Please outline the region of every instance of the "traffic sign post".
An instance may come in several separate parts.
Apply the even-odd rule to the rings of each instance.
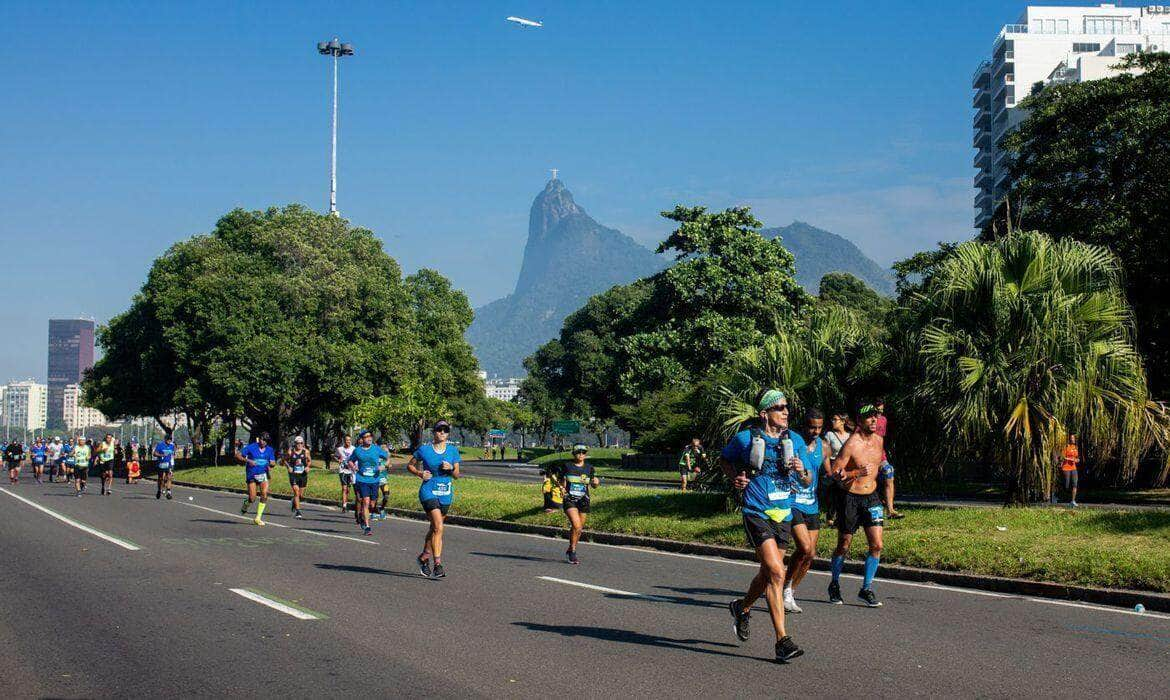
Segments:
[[[552,427],[555,434],[564,436],[576,434],[581,431],[581,425],[580,421],[570,420],[554,421]]]

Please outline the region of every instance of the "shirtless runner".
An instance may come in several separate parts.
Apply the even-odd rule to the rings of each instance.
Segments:
[[[881,606],[872,589],[872,582],[878,568],[883,544],[884,507],[876,492],[878,472],[883,453],[883,439],[876,431],[879,413],[874,404],[864,403],[857,413],[857,431],[843,447],[833,463],[833,474],[840,482],[837,522],[838,532],[837,545],[831,561],[832,579],[828,589],[829,601],[834,604],[842,604],[839,579],[854,534],[859,526],[864,528],[869,550],[865,561],[864,580],[858,596],[869,608]]]

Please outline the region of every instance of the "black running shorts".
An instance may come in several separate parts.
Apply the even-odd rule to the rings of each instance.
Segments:
[[[802,524],[810,531],[815,531],[820,529],[820,518],[819,513],[813,514],[807,514],[795,508],[791,512],[792,517],[791,526],[793,528]]]
[[[303,488],[307,487],[308,479],[308,472],[302,472],[300,473],[289,473],[289,480],[290,486],[293,486]]]
[[[571,508],[575,508],[581,513],[590,513],[590,501],[589,497],[571,498],[573,497],[566,496],[563,501],[562,507],[566,512]]]
[[[743,522],[748,542],[753,548],[758,548],[766,539],[775,539],[778,548],[783,551],[790,540],[791,522],[777,522],[767,518],[761,518],[753,515],[743,514]]]
[[[884,523],[884,510],[881,501],[876,492],[864,495],[855,494],[848,492],[844,492],[841,503],[841,510],[838,515],[837,525],[840,531],[852,534],[860,527],[882,527]]]

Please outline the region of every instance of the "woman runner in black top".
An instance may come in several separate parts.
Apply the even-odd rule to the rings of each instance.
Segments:
[[[585,463],[588,447],[579,443],[573,447],[573,462],[564,465],[558,477],[564,494],[563,508],[570,522],[569,548],[566,552],[569,563],[575,565],[579,563],[576,551],[576,547],[583,529],[590,507],[590,488],[599,487],[599,481],[595,476],[593,467]]]

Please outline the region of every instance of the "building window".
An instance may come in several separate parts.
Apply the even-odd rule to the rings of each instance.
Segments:
[[[1069,20],[1065,19],[1058,20],[1058,33],[1063,34],[1069,34]]]
[[[1115,17],[1096,16],[1094,17],[1084,17],[1084,34],[1098,34],[1113,35],[1130,33],[1131,25],[1127,18],[1123,17]]]
[[[1141,50],[1141,45],[1137,44],[1116,44],[1116,56],[1123,56],[1135,53],[1139,53]]]
[[[1073,43],[1073,53],[1086,53],[1091,52],[1095,53],[1100,51],[1101,47],[1099,43]]]

